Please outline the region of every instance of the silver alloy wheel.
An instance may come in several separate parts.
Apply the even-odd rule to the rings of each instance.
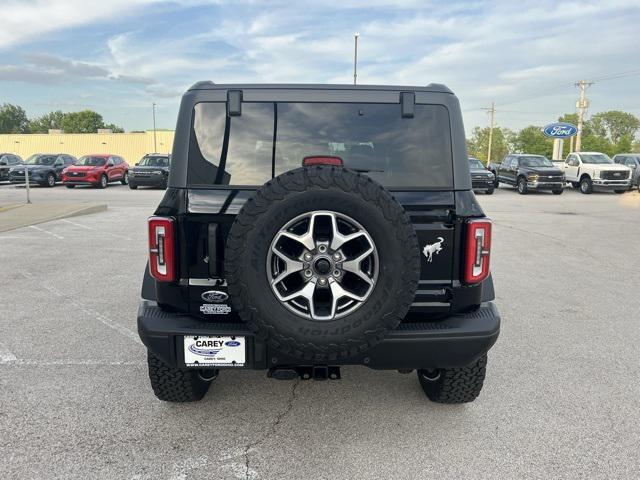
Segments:
[[[55,184],[56,180],[55,175],[50,173],[47,177],[47,182],[49,187],[53,187]]]
[[[123,183],[124,185],[128,185],[129,181],[129,176],[128,172],[125,172],[123,178]]]
[[[271,243],[267,257],[267,275],[270,286],[277,299],[288,309],[301,317],[324,321],[340,318],[352,313],[364,304],[374,290],[377,280],[379,267],[377,250],[372,238],[362,225],[346,215],[331,211],[316,211],[303,214],[291,220],[278,231]]]

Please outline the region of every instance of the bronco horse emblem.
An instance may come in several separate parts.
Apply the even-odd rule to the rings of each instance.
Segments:
[[[427,244],[423,249],[423,253],[427,259],[428,262],[432,262],[433,254],[440,254],[444,240],[442,237],[438,237],[438,241],[432,244]]]

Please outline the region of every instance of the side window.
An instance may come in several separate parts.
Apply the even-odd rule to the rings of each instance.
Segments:
[[[61,156],[56,157],[54,164],[54,166],[59,166],[64,165],[65,161],[64,156],[61,155]]]
[[[9,164],[9,156],[1,156],[0,159],[0,166],[5,166]]]
[[[9,165],[14,165],[19,163],[19,158],[15,156],[11,156],[9,160]]]
[[[230,185],[261,185],[272,177],[273,130],[274,122],[274,103],[248,103],[243,103],[241,117],[227,117],[225,103],[200,103],[195,106],[193,131],[189,151],[189,160],[188,183],[192,185],[209,185],[213,184]]]
[[[636,165],[636,162],[634,158],[632,157],[626,157],[625,160],[624,164],[631,167]]]

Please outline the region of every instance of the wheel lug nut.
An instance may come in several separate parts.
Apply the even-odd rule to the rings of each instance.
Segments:
[[[308,252],[304,254],[304,258],[306,261],[310,261],[312,258],[312,254]]]
[[[322,285],[326,285],[327,281],[326,279],[322,277],[322,278],[319,279],[319,284]]]
[[[308,270],[305,270],[304,275],[309,278],[312,276],[312,271],[310,269],[306,269]]]
[[[339,261],[341,259],[341,255],[337,252],[333,254],[333,258],[335,261]]]
[[[336,268],[333,272],[333,276],[336,277],[340,276],[341,275],[341,271],[337,269]]]
[[[326,252],[327,248],[326,245],[320,245],[318,248],[319,252],[323,253]]]

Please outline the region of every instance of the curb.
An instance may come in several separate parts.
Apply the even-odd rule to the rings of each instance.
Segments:
[[[90,204],[74,209],[69,210],[43,217],[29,220],[29,215],[24,215],[22,220],[7,223],[3,222],[2,214],[10,211],[27,207],[27,204],[19,206],[13,206],[4,209],[0,209],[0,232],[4,232],[12,230],[40,224],[61,219],[85,215],[107,211],[107,204]]]

